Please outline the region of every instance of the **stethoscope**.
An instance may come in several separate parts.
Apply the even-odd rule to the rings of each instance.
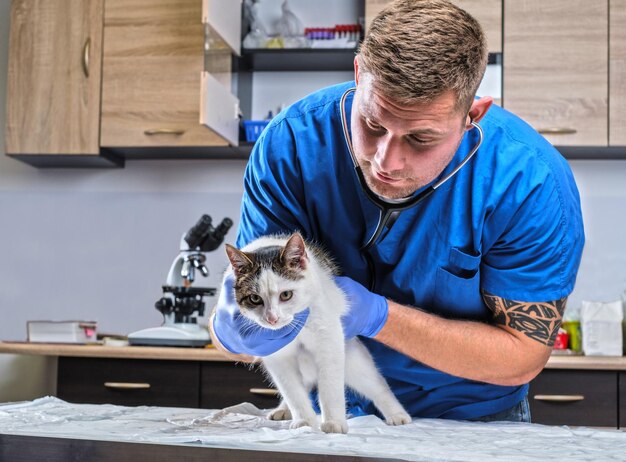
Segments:
[[[350,88],[342,95],[340,103],[341,122],[345,141],[353,163],[355,172],[360,186],[367,197],[379,210],[379,217],[377,226],[367,242],[359,249],[366,257],[372,278],[371,289],[373,289],[375,282],[372,260],[367,253],[379,240],[385,228],[389,231],[402,211],[414,207],[428,197],[437,189],[454,176],[475,154],[481,145],[484,137],[483,131],[479,124],[471,120],[471,125],[478,130],[479,140],[461,162],[448,174],[417,194],[404,200],[389,200],[380,196],[369,188],[355,156],[348,126],[345,105],[346,98],[351,93],[355,92],[357,88]]]

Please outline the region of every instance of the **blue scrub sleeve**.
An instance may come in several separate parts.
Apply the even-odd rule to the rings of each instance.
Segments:
[[[507,224],[503,232],[484,257],[481,267],[483,289],[490,293],[506,299],[528,302],[541,302],[558,300],[569,295],[573,289],[584,242],[584,233],[578,193],[570,172],[564,168],[562,175],[558,172],[547,175],[542,182],[533,186],[529,194],[522,195],[523,187],[509,193],[509,202],[503,202],[490,219],[505,219]]]
[[[296,147],[295,135],[284,117],[269,124],[254,146],[244,176],[244,190],[236,245],[240,248],[257,238],[269,234],[290,233],[297,230],[301,231],[304,235],[308,235],[308,228],[303,210],[303,190],[299,163],[295,155]]]

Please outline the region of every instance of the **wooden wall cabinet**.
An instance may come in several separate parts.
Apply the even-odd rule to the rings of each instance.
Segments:
[[[609,146],[626,146],[626,0],[609,0],[610,11],[609,64],[609,87],[610,91],[609,100]]]
[[[505,0],[504,5],[503,106],[529,123],[555,145],[608,146],[608,0],[589,1],[585,0]]]
[[[87,158],[99,164],[99,132],[102,45],[104,0],[57,0],[53,2],[41,0],[13,0],[11,6],[11,27],[9,43],[6,126],[6,153],[29,162],[45,161],[40,155],[55,155],[60,165],[73,162],[78,158]]]
[[[202,21],[202,2],[197,0],[180,0],[175,2],[163,0],[106,0],[104,18],[103,74],[102,95],[101,145],[108,148],[139,147],[226,146],[228,142],[216,133],[200,124],[200,98],[201,78],[204,67],[205,30]],[[231,54],[229,50],[223,50],[221,58],[226,78],[230,78]],[[231,110],[231,118],[236,121],[236,114]]]
[[[240,20],[241,2],[232,0],[204,0],[214,6],[203,9],[203,0],[62,0],[47,2],[40,0],[12,0],[7,101],[6,153],[37,166],[113,166],[123,164],[123,157],[141,157],[159,148],[166,157],[175,158],[190,147],[205,154],[212,148],[237,144],[237,107],[238,101],[230,93],[231,49],[212,50],[210,61],[212,71],[220,71],[210,97],[201,96],[201,82],[205,68],[205,49],[216,41],[205,39],[205,29],[235,31]],[[219,24],[220,20],[233,18],[222,13],[237,9],[236,26]],[[231,108],[224,108],[225,95],[230,95]],[[205,125],[200,124],[201,102],[205,117]],[[212,27],[203,25],[203,12],[207,21]],[[230,137],[223,130],[224,125],[230,128]],[[215,132],[212,121],[220,122]],[[206,18],[208,13],[218,16]]]
[[[500,53],[502,50],[502,0],[452,0],[452,2],[464,9],[474,16],[481,24],[486,34],[490,53]],[[365,0],[365,17],[366,29],[376,14],[386,6],[392,0]]]

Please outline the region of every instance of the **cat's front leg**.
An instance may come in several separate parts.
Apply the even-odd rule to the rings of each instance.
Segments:
[[[341,327],[337,326],[339,334],[329,336],[323,339],[315,350],[314,354],[318,372],[318,386],[319,400],[322,417],[321,430],[327,433],[347,433],[348,429],[345,406],[345,383],[344,372],[345,368],[344,355],[344,342]]]
[[[280,355],[276,354],[263,358],[263,364],[271,377],[273,382],[277,387],[283,399],[280,406],[275,411],[282,409],[281,406],[285,406],[286,410],[291,412],[292,423],[290,424],[290,428],[299,428],[304,426],[317,427],[317,417],[311,403],[308,390],[301,377],[296,359],[290,355]]]

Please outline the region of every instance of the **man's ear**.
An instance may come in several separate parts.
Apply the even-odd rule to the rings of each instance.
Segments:
[[[359,79],[359,71],[358,56],[355,56],[354,61],[354,78],[356,85],[358,85]]]
[[[226,252],[234,271],[235,275],[238,276],[243,273],[250,271],[254,265],[253,260],[245,253],[229,244],[225,244],[225,248]]]
[[[484,96],[474,100],[472,104],[468,113],[468,118],[466,122],[466,130],[472,129],[473,127],[470,122],[472,121],[478,123],[485,115],[491,106],[493,102],[493,98],[489,96]]]

